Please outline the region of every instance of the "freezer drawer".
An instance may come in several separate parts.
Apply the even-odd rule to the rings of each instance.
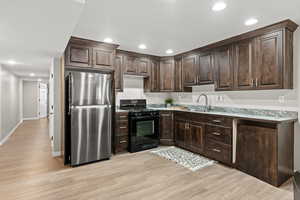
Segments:
[[[71,165],[74,166],[95,161],[104,159],[108,159],[111,155],[111,145],[112,123],[112,111],[110,106],[106,105],[96,106],[79,106],[71,108]]]

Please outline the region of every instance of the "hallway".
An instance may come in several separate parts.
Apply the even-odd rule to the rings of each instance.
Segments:
[[[19,181],[28,179],[30,177],[40,174],[52,171],[56,171],[64,168],[61,158],[53,158],[51,154],[51,148],[49,136],[48,131],[48,121],[46,118],[39,120],[25,121],[19,126],[15,132],[4,145],[0,146],[0,185],[18,180]]]

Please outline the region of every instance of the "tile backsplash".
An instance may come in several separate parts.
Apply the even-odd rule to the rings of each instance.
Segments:
[[[175,100],[175,103],[180,104],[203,105],[205,101],[202,97],[198,104],[197,99],[202,92],[208,95],[210,105],[215,106],[238,107],[242,108],[269,109],[280,110],[297,111],[298,109],[297,94],[296,89],[292,90],[279,90],[247,91],[236,91],[218,92],[214,91],[214,85],[210,85],[200,86],[193,87],[193,93],[144,93],[143,84],[143,77],[128,76],[124,76],[124,91],[117,94],[116,101],[117,105],[119,105],[120,99],[147,99],[147,104],[163,104],[166,98],[171,97]]]

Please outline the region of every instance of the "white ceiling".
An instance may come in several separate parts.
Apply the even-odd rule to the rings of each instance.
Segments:
[[[87,0],[86,6],[83,4],[84,0],[2,0],[0,8],[0,62],[19,76],[27,76],[33,72],[39,77],[49,77],[49,67],[51,63],[51,58],[61,55],[71,35],[96,40],[102,41],[107,37],[111,37],[115,43],[120,44],[121,49],[164,56],[167,49],[172,48],[175,54],[189,50],[251,30],[289,18],[300,24],[300,0],[224,0],[227,4],[227,8],[220,12],[214,12],[210,9],[216,0]],[[257,25],[250,27],[244,26],[244,21],[250,17],[256,17],[260,21]],[[143,50],[137,49],[140,43],[145,43],[149,49]],[[7,61],[12,59],[19,63],[15,65],[7,65]]]
[[[49,68],[51,64],[51,58],[60,55],[63,51],[78,20],[84,5],[74,0],[2,0],[0,8],[0,62],[17,75],[27,77],[31,72],[35,73],[37,77],[49,77]],[[7,65],[7,61],[12,59],[16,61],[17,65]]]
[[[227,4],[227,8],[220,12],[214,12],[210,9],[216,0],[88,0],[86,6],[74,32],[75,36],[102,41],[107,37],[111,37],[116,43],[120,44],[121,49],[164,56],[167,49],[172,48],[175,54],[196,48],[250,30],[277,22],[281,20],[289,18],[300,24],[300,0],[224,0]],[[244,21],[250,17],[256,17],[260,21],[257,25],[250,27],[244,26]],[[148,50],[141,50],[137,48],[140,43],[147,44]]]

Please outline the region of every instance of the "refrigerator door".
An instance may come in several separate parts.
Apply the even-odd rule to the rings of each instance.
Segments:
[[[111,125],[112,113],[111,106],[107,105],[100,106],[72,106],[71,111],[71,165],[74,166],[95,161],[109,158],[111,155],[111,139],[112,129]]]
[[[113,89],[112,82],[112,78],[111,74],[94,73],[90,72],[84,72],[74,71],[70,73],[70,86],[71,86],[70,90],[71,94],[70,95],[70,105],[80,106],[95,105],[112,105],[112,93]]]

